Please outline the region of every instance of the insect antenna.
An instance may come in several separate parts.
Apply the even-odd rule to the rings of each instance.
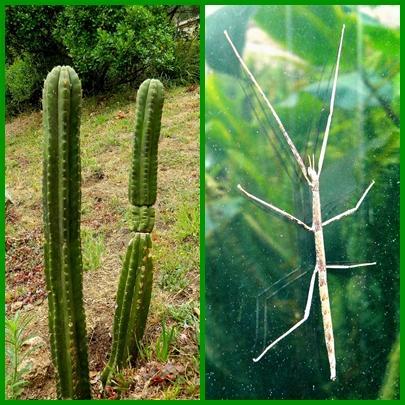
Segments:
[[[246,73],[244,73],[246,79],[239,81],[239,83],[244,93],[249,106],[253,112],[259,126],[261,132],[268,135],[267,137],[276,155],[277,160],[283,168],[289,178],[293,180],[289,167],[291,167],[294,173],[297,177],[301,176],[295,164],[287,165],[286,157],[291,158],[288,147],[283,140],[271,118],[263,102],[248,79]],[[259,110],[253,103],[252,98],[259,105]],[[260,112],[264,116],[265,122],[260,118],[259,114]]]
[[[319,97],[322,101],[322,108],[319,114],[315,143],[314,142],[313,153],[316,155],[320,155],[317,152],[320,147],[319,142],[320,144],[320,136],[322,131],[326,124],[327,116],[328,113],[327,108],[329,101],[328,97],[331,87],[332,81],[336,67],[334,66],[329,75],[326,87],[325,85],[323,93],[319,91]],[[323,76],[322,72],[322,75],[318,84],[318,90],[322,83]],[[323,72],[325,70],[326,64],[323,64]]]
[[[326,126],[323,138],[321,150],[319,159],[318,164],[318,175],[320,176],[322,169],[324,159],[328,140],[329,133],[331,125],[333,115],[336,92],[336,89],[338,77],[340,61],[341,54],[343,42],[345,28],[345,24],[343,24],[340,39],[337,55],[336,62],[336,66],[334,74],[333,84],[332,89],[329,108],[329,112]]]
[[[333,71],[330,72],[327,84],[322,91],[321,87],[324,83],[323,79],[325,74],[326,68],[326,64],[323,64],[321,72],[318,79],[316,77],[317,83],[317,88],[315,92],[315,96],[322,101],[322,107],[320,113],[316,112],[311,116],[311,119],[306,131],[306,140],[305,145],[304,156],[312,153],[313,154],[317,155],[317,151],[319,143],[320,136],[322,129],[326,123],[326,116],[327,112],[326,110],[328,102],[327,97],[330,87],[333,74]],[[316,120],[317,120],[316,129],[316,133],[315,142],[311,144],[310,139],[312,135]],[[311,151],[308,150],[310,144],[311,146]]]
[[[282,134],[291,151],[291,153],[294,157],[297,163],[301,170],[303,176],[309,185],[311,182],[309,179],[305,165],[292,140],[286,130],[280,118],[274,108],[272,104],[267,97],[263,90],[246,64],[243,60],[239,53],[225,29],[224,34],[235,55],[239,61],[241,66],[255,87],[270,111]]]

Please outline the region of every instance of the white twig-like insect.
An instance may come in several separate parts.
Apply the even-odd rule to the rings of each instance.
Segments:
[[[301,325],[308,319],[310,312],[316,276],[318,273],[318,280],[324,331],[330,369],[330,380],[336,380],[336,364],[333,331],[327,282],[327,268],[342,269],[375,265],[376,262],[351,265],[330,265],[326,263],[323,233],[323,227],[357,211],[374,183],[373,180],[364,192],[355,207],[327,220],[322,222],[319,185],[319,180],[323,164],[333,113],[340,59],[342,48],[345,26],[343,25],[341,34],[330,102],[330,108],[318,163],[318,170],[316,168],[314,155],[308,157],[309,165],[306,169],[304,162],[287,132],[275,110],[251,72],[242,59],[226,31],[224,33],[226,38],[242,67],[266,104],[277,123],[279,128],[300,168],[302,173],[312,192],[312,226],[307,225],[299,219],[277,207],[264,201],[248,192],[238,184],[238,188],[245,197],[255,202],[265,209],[274,211],[301,226],[314,234],[316,258],[315,268],[312,274],[303,318],[283,334],[266,347],[260,355],[252,360],[257,363],[269,350]]]

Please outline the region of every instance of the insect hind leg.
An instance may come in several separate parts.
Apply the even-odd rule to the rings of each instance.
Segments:
[[[353,268],[370,266],[375,265],[378,263],[376,262],[369,262],[365,263],[362,263],[350,265],[341,265],[337,264],[333,265],[332,264],[328,265],[327,263],[326,268],[333,269],[348,269]]]
[[[257,357],[253,359],[254,363],[260,361],[267,352],[279,342],[285,338],[307,320],[309,316],[311,308],[316,275],[318,270],[316,266],[312,274],[305,308],[303,318],[299,321],[283,334],[276,339],[263,350],[261,354]]]
[[[262,334],[265,342],[267,338],[267,305],[268,301],[282,290],[294,282],[306,275],[308,271],[301,272],[301,267],[299,266],[269,286],[256,297],[256,317],[255,340],[255,347],[261,338],[260,335]],[[261,325],[263,325],[263,334],[261,331]]]

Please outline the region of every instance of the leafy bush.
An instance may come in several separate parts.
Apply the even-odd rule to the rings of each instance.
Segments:
[[[158,77],[164,74],[172,77],[175,47],[174,35],[175,29],[168,19],[163,7],[130,6],[124,7],[79,7],[67,7],[58,20],[56,34],[59,39],[66,47],[82,80],[85,89],[94,91],[108,89],[117,84],[134,81],[139,82],[146,76],[153,76]]]
[[[173,69],[175,73],[175,80],[181,84],[194,83],[198,83],[200,78],[200,43],[198,38],[187,39],[189,38],[180,37],[176,40],[174,64]]]
[[[63,6],[8,6],[6,10],[6,59],[8,64],[12,63],[14,59],[25,53],[40,56],[41,62],[44,57],[57,54],[66,55],[65,51],[54,37],[53,32],[55,22],[59,15],[63,10]]]
[[[42,75],[37,70],[33,58],[30,54],[26,53],[19,57],[17,57],[13,63],[6,67],[6,93],[8,101],[8,110],[19,110],[21,106],[27,104],[27,102],[32,100],[35,94],[39,92],[42,84]]]
[[[29,105],[39,105],[42,84],[48,72],[54,65],[70,63],[70,60],[62,44],[57,41],[52,34],[57,17],[64,9],[60,6],[7,6],[6,11],[6,86],[7,114],[17,113]]]
[[[199,41],[181,35],[176,28],[175,19],[183,19],[199,11],[189,6],[132,6],[10,6],[6,8],[6,41],[7,81],[7,110],[9,114],[17,112],[28,104],[39,104],[41,83],[53,66],[67,64],[73,66],[80,76],[85,94],[94,94],[115,89],[117,85],[127,83],[137,85],[147,77],[155,77],[182,84],[199,81]]]

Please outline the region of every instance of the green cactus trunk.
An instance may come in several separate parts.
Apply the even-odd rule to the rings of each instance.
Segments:
[[[45,271],[48,294],[50,343],[52,357],[57,373],[57,387],[58,397],[62,399],[89,399],[91,395],[90,391],[86,332],[82,290],[82,265],[80,231],[81,184],[79,134],[80,130],[81,84],[76,72],[68,66],[57,66],[49,73],[44,83],[43,96],[44,155],[43,184],[43,203],[45,242]]]
[[[142,83],[137,93],[135,133],[132,165],[129,183],[129,198],[132,216],[131,229],[135,234],[129,244],[119,282],[117,297],[117,303],[113,328],[113,340],[112,349],[109,361],[102,374],[101,379],[104,386],[114,371],[123,368],[129,360],[134,361],[137,357],[139,345],[144,333],[149,307],[152,287],[153,269],[151,254],[152,244],[150,234],[154,226],[155,212],[153,206],[156,200],[157,190],[157,177],[158,145],[164,96],[163,87],[160,81],[151,79]]]

